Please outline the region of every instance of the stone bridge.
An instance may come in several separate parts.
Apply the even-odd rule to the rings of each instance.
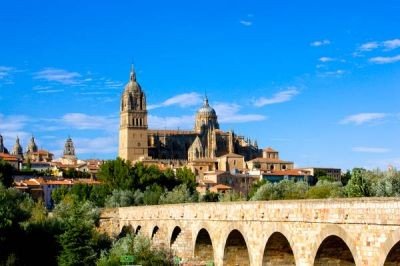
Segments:
[[[130,207],[103,210],[100,221],[100,229],[116,236],[126,230],[149,237],[154,245],[169,249],[187,265],[340,265],[368,265],[372,266],[391,265],[400,265],[400,198],[358,198],[356,199],[306,200],[250,202],[215,203],[201,203]]]

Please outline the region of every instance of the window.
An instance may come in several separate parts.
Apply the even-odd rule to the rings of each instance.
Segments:
[[[141,145],[140,141],[139,143],[138,141],[137,146],[140,147]]]

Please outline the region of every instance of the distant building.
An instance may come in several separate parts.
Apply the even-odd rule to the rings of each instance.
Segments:
[[[283,180],[291,180],[296,182],[301,181],[302,181],[306,182],[310,184],[314,184],[314,178],[309,171],[302,169],[291,169],[289,170],[282,170],[278,171],[266,172],[262,174],[262,179],[263,179],[270,182],[275,183],[279,182]]]
[[[15,169],[20,170],[21,170],[22,166],[22,160],[18,157],[14,155],[11,155],[7,153],[0,153],[0,159],[12,165]]]
[[[0,153],[3,153],[8,154],[9,152],[5,146],[4,147],[3,137],[4,136],[0,135]]]
[[[271,171],[281,171],[293,169],[293,167],[294,163],[290,161],[285,161],[280,159],[279,156],[279,152],[269,147],[262,151],[262,157],[259,157],[251,160],[247,162],[247,165],[248,169],[252,170],[254,169],[258,169],[265,172]]]
[[[31,194],[33,198],[37,200],[42,199],[48,209],[49,208],[53,207],[53,202],[51,196],[53,190],[62,186],[72,187],[75,184],[81,184],[96,185],[101,184],[101,182],[88,179],[57,179],[38,177],[40,178],[31,178],[23,180],[15,181],[14,183],[14,187],[19,190]]]
[[[325,176],[335,181],[341,181],[341,170],[340,168],[336,168],[318,167],[307,167],[303,168],[300,169],[304,170],[309,171],[311,176]]]

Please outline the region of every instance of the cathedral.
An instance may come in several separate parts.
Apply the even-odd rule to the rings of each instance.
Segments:
[[[146,96],[140,85],[137,81],[134,69],[132,68],[130,74],[130,78],[124,89],[121,99],[120,114],[119,145],[119,157],[131,161],[141,161],[151,163],[170,161],[178,162],[184,165],[188,165],[197,170],[215,170],[222,169],[227,170],[226,163],[231,158],[235,158],[239,159],[238,164],[244,165],[244,161],[249,161],[262,155],[262,150],[259,149],[257,143],[236,134],[232,131],[224,131],[220,129],[216,112],[209,104],[206,96],[202,105],[196,113],[193,130],[172,130],[148,129],[148,114],[146,106]],[[225,158],[225,162],[222,167],[220,158]]]

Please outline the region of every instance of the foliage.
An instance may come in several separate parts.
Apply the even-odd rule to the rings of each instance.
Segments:
[[[152,186],[147,187],[143,194],[143,201],[144,205],[155,205],[159,203],[160,196],[161,196],[163,192],[163,188],[160,186],[156,184],[150,185]]]
[[[13,181],[13,180],[12,176],[15,170],[13,166],[7,162],[6,162],[1,159],[0,160],[0,184],[4,185],[5,187],[9,187],[12,185]]]
[[[211,192],[207,190],[205,194],[204,195],[200,197],[200,201],[203,202],[218,202],[219,200],[219,194],[214,192]]]
[[[111,195],[107,197],[105,202],[105,206],[111,208],[118,207],[122,207],[134,205],[135,200],[134,195],[130,190],[120,190],[114,189]]]
[[[91,202],[87,201],[82,202],[74,195],[68,195],[54,208],[54,216],[60,223],[64,229],[64,233],[60,235],[59,240],[62,249],[58,258],[59,265],[94,265],[96,258],[96,254],[94,249],[94,245],[92,240],[95,233],[94,230],[94,225],[97,221],[99,217],[99,211]]]
[[[194,173],[188,168],[186,167],[182,167],[184,168],[178,168],[176,171],[176,179],[184,184],[186,184],[187,187],[190,191],[193,194],[196,189],[197,184],[196,181],[196,177]]]
[[[118,157],[116,160],[112,160],[108,161],[101,165],[98,175],[99,179],[107,185],[111,190],[116,189],[130,189],[133,187],[134,183],[131,166],[129,161],[126,161]]]
[[[122,238],[121,238],[115,242],[109,252],[103,252],[100,258],[97,262],[98,266],[120,266],[120,257],[124,255],[132,255],[134,260],[132,264],[145,266],[150,265],[172,265],[172,257],[170,253],[166,251],[160,249],[156,249],[152,247],[149,239],[142,236],[134,236],[131,234],[129,234]]]
[[[265,184],[266,184],[267,181],[265,179],[261,179],[263,180],[260,180],[256,182],[252,183],[252,184],[249,191],[249,197],[251,198],[259,188]]]
[[[305,198],[307,193],[308,187],[307,183],[303,182],[295,182],[291,180],[283,180],[278,183],[272,183],[268,182],[260,187],[253,196],[250,200],[268,200],[289,199],[301,199]]]
[[[220,202],[224,202],[239,201],[243,201],[246,199],[242,197],[241,196],[239,193],[232,191],[227,191],[227,192],[220,194],[218,198]]]
[[[159,204],[170,204],[181,203],[192,202],[193,200],[189,189],[188,189],[186,184],[183,184],[176,187],[171,191],[166,192],[161,195],[159,200]]]
[[[28,195],[17,190],[13,188],[6,188],[0,184],[0,230],[1,230],[13,227],[18,227],[20,222],[22,222],[26,220],[30,217],[30,213],[33,205],[33,201]]]
[[[90,173],[81,171],[77,171],[77,170],[73,168],[69,168],[65,170],[63,168],[62,173],[64,178],[75,179],[81,179],[81,178],[85,179],[89,179],[91,177]]]
[[[372,196],[372,180],[366,177],[367,173],[366,169],[360,168],[354,168],[352,171],[350,180],[349,181],[345,188],[345,192],[348,197],[365,197]]]
[[[65,186],[61,186],[57,188],[52,191],[52,199],[55,204],[57,204],[62,201],[63,198],[68,195],[75,195],[80,201],[84,201],[88,200],[92,202],[99,207],[104,207],[106,197],[110,194],[109,188],[105,185],[101,184],[92,185],[86,184],[75,184],[71,187]]]
[[[332,182],[321,180],[319,181],[318,181],[316,185],[309,188],[307,192],[307,198],[318,199],[327,198],[331,198],[342,197],[343,195],[343,188],[341,183],[339,182]]]

